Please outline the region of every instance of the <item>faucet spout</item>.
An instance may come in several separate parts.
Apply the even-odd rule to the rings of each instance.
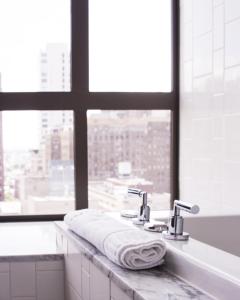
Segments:
[[[128,194],[132,194],[137,195],[141,198],[142,198],[142,205],[140,206],[140,210],[138,218],[133,220],[133,223],[137,225],[140,225],[146,223],[144,222],[149,222],[150,218],[150,207],[148,206],[147,199],[147,192],[139,189],[129,188],[128,190]]]

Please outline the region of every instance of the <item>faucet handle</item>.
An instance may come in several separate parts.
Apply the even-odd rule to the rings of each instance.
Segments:
[[[170,217],[168,226],[168,230],[163,232],[163,234],[164,238],[172,240],[179,240],[181,241],[188,240],[189,236],[189,233],[183,231],[184,220],[182,216],[180,216],[180,211],[183,210],[193,214],[197,214],[200,210],[198,205],[193,205],[189,203],[179,200],[175,200],[174,203],[174,214]]]
[[[177,208],[182,210],[193,214],[197,214],[198,213],[200,209],[198,205],[194,205],[190,203],[179,200],[175,200],[174,203],[174,211]]]
[[[132,188],[128,188],[128,194],[133,194],[141,196],[142,191],[140,189]]]

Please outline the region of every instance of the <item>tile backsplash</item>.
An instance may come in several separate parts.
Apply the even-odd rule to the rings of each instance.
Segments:
[[[240,0],[180,0],[180,133],[180,199],[193,202],[201,206],[201,213],[222,214],[240,213],[240,202],[238,198],[240,186],[240,41],[239,37],[240,27]]]
[[[56,261],[49,261],[23,262],[0,262],[0,300],[64,300],[64,266],[62,260]]]

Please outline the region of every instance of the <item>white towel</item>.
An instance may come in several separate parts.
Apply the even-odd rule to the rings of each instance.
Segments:
[[[163,263],[163,258],[166,252],[166,247],[164,241],[158,237],[154,237],[150,234],[134,227],[131,227],[120,222],[108,216],[102,212],[96,210],[84,209],[68,213],[65,217],[64,220],[71,230],[88,241],[92,244],[112,261],[122,267],[135,270],[140,269],[148,269]]]

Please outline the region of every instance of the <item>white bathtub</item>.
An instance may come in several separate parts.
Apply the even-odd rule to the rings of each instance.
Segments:
[[[193,217],[183,213],[184,217],[184,231],[191,233],[189,241],[174,241],[166,240],[167,247],[166,264],[171,271],[181,277],[207,292],[219,300],[234,300],[240,299],[240,236],[239,232],[240,226],[240,216],[235,215],[223,216],[201,216],[197,215]],[[170,212],[155,212],[153,218],[163,221],[167,221],[166,215]]]
[[[187,214],[184,217],[184,231],[189,232],[191,238],[187,241],[181,241],[165,240],[167,248],[167,253],[165,259],[166,268],[171,272],[201,289],[218,300],[234,300],[240,299],[240,238],[238,232],[238,228],[240,228],[240,216],[198,216],[192,217]],[[156,211],[151,213],[151,218],[156,220],[167,221],[170,214],[170,211]],[[121,221],[126,224],[133,226],[131,220],[122,218],[116,213],[110,213],[109,215]],[[151,233],[157,237],[160,233]],[[139,226],[139,230],[143,230],[142,226]]]
[[[190,233],[191,238],[195,239],[212,246],[232,254],[240,257],[240,215],[231,215],[229,216],[220,216],[190,217],[186,217],[184,223],[184,230]]]

